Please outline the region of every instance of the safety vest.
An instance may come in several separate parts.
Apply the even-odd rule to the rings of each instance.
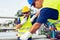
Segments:
[[[43,8],[46,7],[57,9],[59,13],[58,20],[60,20],[60,0],[44,0],[43,4]],[[60,30],[60,23],[56,24],[57,31],[58,30]],[[48,19],[50,20],[47,20],[53,23],[57,21],[57,20]]]
[[[18,31],[18,36],[20,36],[24,34],[25,32],[29,31],[32,26],[32,23],[30,21],[30,17],[29,15],[28,19],[22,26]],[[21,22],[24,18],[25,17],[20,17]]]

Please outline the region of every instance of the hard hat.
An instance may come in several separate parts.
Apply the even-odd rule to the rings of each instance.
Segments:
[[[24,6],[22,10],[22,12],[26,12],[30,11],[30,7],[29,9],[28,6]]]
[[[32,5],[35,0],[28,0],[28,2],[32,7]]]

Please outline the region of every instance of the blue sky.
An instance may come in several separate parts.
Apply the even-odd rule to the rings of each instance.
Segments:
[[[28,5],[29,6],[28,2],[26,1],[28,0],[0,0],[0,16],[4,16],[11,17],[15,16],[15,15],[19,9],[20,10],[23,6]],[[0,19],[0,23],[1,22],[3,22],[1,20],[8,20],[6,19]]]

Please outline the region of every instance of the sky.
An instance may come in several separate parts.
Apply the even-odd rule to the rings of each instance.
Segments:
[[[26,1],[28,0],[0,0],[0,16],[10,17],[14,17],[18,10],[20,10],[23,6],[28,5],[29,6],[28,2]],[[0,22],[4,22],[6,20],[11,20],[9,19],[1,19],[0,17]]]

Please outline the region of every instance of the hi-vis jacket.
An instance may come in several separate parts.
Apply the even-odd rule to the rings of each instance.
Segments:
[[[24,34],[25,32],[29,31],[30,27],[31,29],[32,23],[30,21],[30,15],[27,20],[18,31],[18,36],[20,36]],[[20,17],[21,22],[24,18],[25,17]]]
[[[46,7],[57,9],[59,13],[58,19],[59,21],[60,19],[60,0],[44,0],[43,4],[43,8]],[[60,23],[56,24],[57,31],[58,30],[60,30]],[[53,20],[49,19],[49,21],[53,23],[57,21],[57,20]]]

